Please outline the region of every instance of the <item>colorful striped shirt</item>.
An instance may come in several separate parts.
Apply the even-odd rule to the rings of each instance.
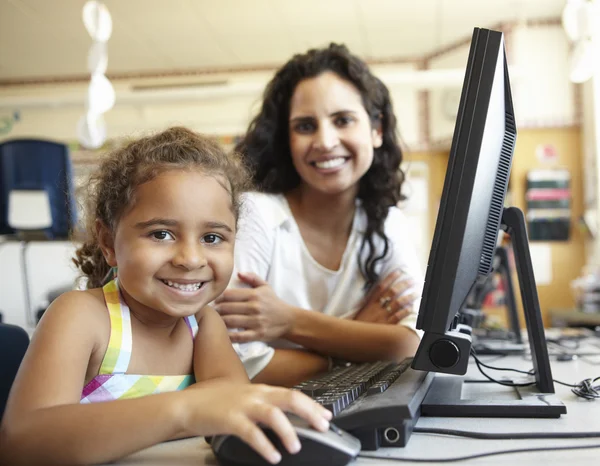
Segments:
[[[126,373],[130,362],[132,351],[132,336],[130,311],[119,290],[118,281],[114,279],[102,287],[110,318],[110,335],[108,347],[103,359],[98,375],[85,385],[82,392],[80,403],[90,403],[114,400],[135,398],[147,395],[181,390],[194,383],[194,375],[180,375],[176,376],[166,375],[139,375]],[[184,318],[194,340],[198,329],[194,315]]]

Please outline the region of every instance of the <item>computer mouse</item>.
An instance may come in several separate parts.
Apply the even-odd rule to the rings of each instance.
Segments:
[[[315,430],[304,420],[295,416],[289,415],[290,420],[295,429],[301,444],[301,450],[295,454],[290,454],[275,433],[270,428],[263,428],[265,434],[282,456],[280,466],[310,466],[320,464],[331,466],[344,466],[356,457],[360,451],[361,447],[360,441],[355,437],[332,424],[327,432],[322,432]],[[272,466],[269,462],[239,438],[233,435],[215,435],[211,441],[211,447],[218,461],[221,466]]]

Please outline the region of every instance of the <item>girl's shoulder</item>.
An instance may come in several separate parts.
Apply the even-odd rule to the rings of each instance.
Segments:
[[[74,290],[66,292],[61,295],[53,301],[45,313],[44,318],[48,319],[66,321],[73,321],[81,325],[95,327],[99,326],[101,327],[109,323],[107,309],[103,293],[101,288],[86,290]]]

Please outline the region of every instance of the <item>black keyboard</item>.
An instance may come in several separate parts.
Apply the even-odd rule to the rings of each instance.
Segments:
[[[293,388],[299,390],[308,395],[332,412],[334,417],[333,422],[339,427],[349,432],[361,440],[362,450],[375,450],[383,446],[404,447],[408,441],[414,426],[420,415],[420,405],[427,392],[434,375],[414,370],[410,367],[413,358],[409,358],[399,363],[387,362],[379,362],[355,364],[339,367],[317,378],[302,382]]]

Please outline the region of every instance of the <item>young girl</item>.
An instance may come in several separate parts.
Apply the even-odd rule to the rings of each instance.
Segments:
[[[255,182],[263,192],[249,195],[247,205],[250,211],[242,225],[236,249],[237,282],[219,298],[217,308],[231,332],[232,341],[241,343],[240,352],[249,375],[256,381],[286,385],[292,385],[329,367],[335,358],[354,361],[398,360],[414,354],[420,339],[414,327],[422,278],[407,221],[396,205],[401,198],[400,189],[404,176],[399,167],[403,157],[396,138],[396,121],[388,89],[371,72],[366,64],[343,46],[333,45],[294,56],[276,74],[265,90],[262,107],[238,148],[252,164]]]
[[[225,289],[231,275],[240,190],[245,186],[245,171],[238,161],[225,155],[218,145],[184,128],[172,128],[162,133],[134,141],[102,161],[98,174],[91,180],[88,220],[89,240],[78,250],[75,262],[89,279],[88,290],[69,292],[56,299],[39,324],[13,386],[1,430],[1,464],[80,464],[108,462],[162,441],[181,437],[232,433],[240,437],[275,464],[281,457],[256,424],[260,422],[275,429],[290,453],[298,451],[299,441],[282,410],[294,412],[310,421],[317,429],[326,429],[330,413],[299,393],[272,387],[250,385],[241,362],[233,350],[223,322],[216,312],[205,306]]]

